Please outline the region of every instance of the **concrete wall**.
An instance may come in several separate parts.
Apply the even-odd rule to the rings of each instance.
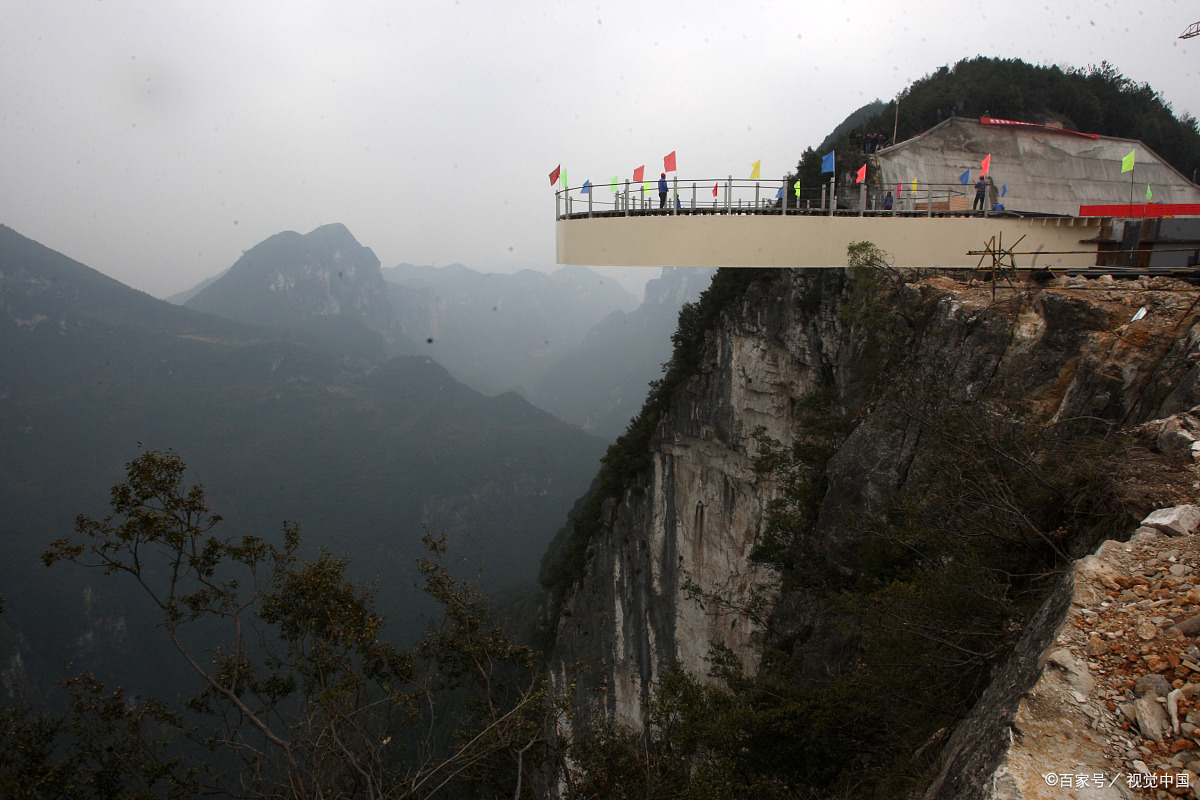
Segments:
[[[896,267],[976,267],[981,257],[967,255],[968,251],[983,250],[994,236],[1005,247],[1044,254],[1016,256],[1017,267],[1081,268],[1096,264],[1096,245],[1081,243],[1099,234],[1099,219],[1055,218],[1023,219],[992,217],[937,218],[722,215],[650,216],[561,219],[556,224],[557,263],[604,266],[679,266],[840,267],[846,264],[846,247],[853,242],[870,241],[892,256]],[[1074,254],[1052,253],[1046,251],[1086,251]]]

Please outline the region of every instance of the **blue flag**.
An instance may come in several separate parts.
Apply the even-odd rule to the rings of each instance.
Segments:
[[[1002,187],[1000,196],[1003,197],[1006,195],[1007,187],[1005,183]]]
[[[960,183],[964,185],[969,183],[970,170],[969,169],[960,175]]]
[[[835,172],[834,160],[835,156],[835,151],[831,151],[831,152],[822,157],[821,168],[821,174]]]
[[[776,195],[776,199],[781,199],[783,196],[783,187],[781,186]]]
[[[585,180],[585,181],[581,189],[581,193],[590,193],[591,189],[591,185],[589,180]]]

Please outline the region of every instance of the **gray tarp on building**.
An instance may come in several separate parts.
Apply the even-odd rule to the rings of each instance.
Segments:
[[[1007,193],[1000,201],[1008,210],[1077,216],[1081,205],[1130,203],[1131,174],[1121,172],[1123,158],[1132,150],[1136,155],[1132,179],[1133,203],[1144,202],[1148,183],[1153,193],[1153,201],[1164,203],[1200,203],[1200,188],[1139,141],[1102,136],[1095,138],[1045,126],[985,125],[975,118],[951,117],[917,137],[877,151],[880,190],[893,189],[898,183],[906,186],[900,202],[905,204],[911,182],[958,187],[969,204],[974,195],[974,185],[960,186],[959,177],[969,168],[971,185],[979,175],[982,160],[991,153],[991,176],[997,188],[1007,185]]]

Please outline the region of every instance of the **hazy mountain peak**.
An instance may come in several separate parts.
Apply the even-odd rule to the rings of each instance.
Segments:
[[[379,260],[370,249],[360,244],[344,224],[331,222],[304,235],[289,230],[274,235],[247,251],[225,274],[185,303],[186,307],[253,324],[299,329],[334,326],[344,332],[347,324],[375,332],[391,342],[396,334],[395,316],[387,299]]]

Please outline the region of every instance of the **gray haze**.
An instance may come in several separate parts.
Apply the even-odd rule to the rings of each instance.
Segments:
[[[554,262],[553,195],[547,174],[561,162],[574,184],[629,176],[639,164],[656,176],[665,153],[676,150],[681,179],[748,175],[752,161],[762,160],[762,178],[779,177],[850,112],[874,98],[887,99],[937,67],[980,54],[1081,67],[1107,60],[1133,80],[1150,82],[1178,112],[1200,113],[1200,40],[1176,38],[1200,13],[1192,2],[905,2],[704,2],[317,1],[0,0],[0,223],[158,297],[185,289],[233,264],[244,250],[282,230],[309,231],[323,223],[342,222],[386,264],[461,262],[478,269],[549,268]]]

